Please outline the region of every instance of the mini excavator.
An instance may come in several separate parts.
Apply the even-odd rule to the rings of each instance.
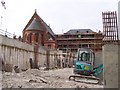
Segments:
[[[74,74],[70,76],[69,75],[69,80],[73,80],[79,82],[93,84],[98,84],[100,82],[100,78],[96,77],[103,71],[103,64],[98,65],[98,67],[96,67],[94,66],[95,62],[95,54],[91,49],[87,48],[79,48],[77,53],[77,57],[75,61],[74,59],[74,68],[73,70]]]

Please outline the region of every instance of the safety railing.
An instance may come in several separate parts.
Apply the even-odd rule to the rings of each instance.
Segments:
[[[11,33],[6,30],[0,29],[0,34],[10,38],[16,38],[16,35]]]

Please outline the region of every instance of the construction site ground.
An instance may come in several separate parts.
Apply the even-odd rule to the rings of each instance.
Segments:
[[[96,84],[98,85],[92,84],[87,84],[73,81],[69,81],[69,79],[68,79],[70,75],[73,75],[73,68],[65,68],[63,69],[57,69],[51,70],[47,71],[49,70],[45,70],[39,69],[41,70],[35,69],[30,69],[26,71],[19,73],[3,72],[2,75],[2,88],[103,88],[103,85]]]

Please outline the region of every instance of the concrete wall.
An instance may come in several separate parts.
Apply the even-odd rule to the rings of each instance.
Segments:
[[[42,47],[38,47],[24,43],[20,41],[13,39],[0,35],[0,57],[1,61],[4,61],[5,70],[8,71],[12,71],[14,66],[18,66],[21,70],[25,70],[31,68],[30,65],[30,59],[32,59],[32,64],[36,67],[41,67],[45,66],[50,69],[54,68],[58,67],[56,68],[60,68],[64,67],[62,65],[62,59],[63,61],[66,60],[64,57],[64,60],[63,59],[63,56],[62,51],[58,50],[47,50]],[[68,62],[70,61],[69,59]],[[66,58],[68,58],[67,56]]]
[[[103,55],[104,69],[104,87],[107,88],[118,88],[118,56],[120,56],[120,53],[118,53],[118,46],[120,49],[120,46],[116,45],[104,45],[103,48]]]
[[[117,43],[119,43],[118,48],[118,88],[120,88],[120,41]]]
[[[22,69],[26,69],[30,68],[29,58],[30,59],[31,57],[34,61],[34,52],[33,54],[34,50],[34,46],[29,45],[25,43],[23,43],[19,41],[6,37],[5,37],[1,35],[0,36],[0,41],[1,39],[0,44],[1,49],[0,47],[0,49],[1,53],[0,51],[0,56],[4,62],[6,67],[8,71],[11,71],[14,66],[17,66]]]
[[[50,50],[49,57],[50,62],[49,65],[50,68],[62,68],[62,51],[52,50]]]
[[[103,60],[102,56],[103,58],[102,51],[98,51],[100,52],[95,52],[95,67],[99,65],[99,64],[103,64]]]
[[[38,51],[38,66],[45,66],[46,62],[46,57],[47,59],[46,54],[46,50],[42,48],[39,48]]]
[[[120,39],[120,0],[118,3],[118,31],[119,41]]]
[[[102,51],[97,51],[99,52],[95,52],[95,67],[100,66],[98,65],[103,64],[103,57],[102,59],[103,56]],[[103,71],[102,73],[97,76],[103,81]]]

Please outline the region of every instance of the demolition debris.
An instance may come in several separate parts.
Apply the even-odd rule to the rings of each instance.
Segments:
[[[103,88],[103,85],[99,85],[89,84],[81,83],[79,82],[69,81],[69,74],[70,76],[73,72],[73,68],[65,68],[63,69],[57,69],[46,71],[48,70],[46,70],[30,69],[26,71],[19,73],[3,72],[2,87],[3,88]]]

